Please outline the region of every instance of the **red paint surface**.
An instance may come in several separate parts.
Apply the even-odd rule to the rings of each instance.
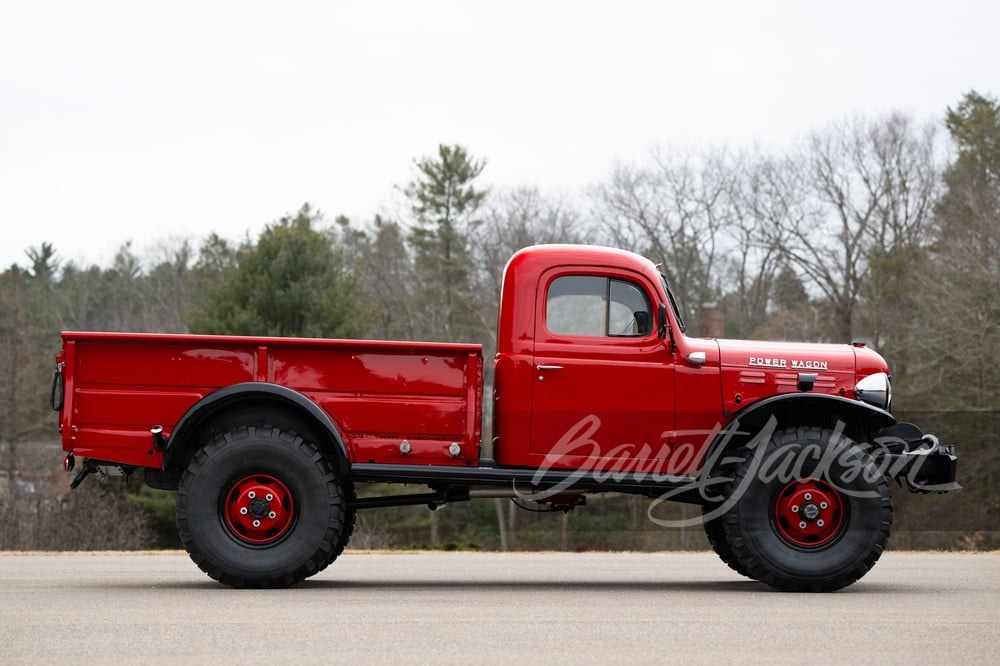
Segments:
[[[240,337],[64,332],[66,399],[61,420],[63,447],[81,457],[148,467],[160,467],[163,455],[152,450],[149,427],[162,424],[167,437],[183,414],[202,398],[223,387],[242,382],[265,381],[297,390],[324,409],[339,428],[353,461],[397,462],[420,461],[441,464],[475,464],[478,458],[481,397],[481,347],[474,345]],[[399,443],[407,438],[413,450],[407,457],[399,454]],[[447,452],[451,442],[458,442],[462,452],[456,459]]]
[[[853,398],[853,386],[862,376],[888,370],[879,354],[849,345],[815,345],[686,338],[668,307],[667,324],[671,332],[664,341],[657,334],[657,304],[669,302],[656,267],[646,259],[625,251],[581,246],[536,246],[517,253],[509,262],[503,279],[495,365],[493,455],[500,466],[619,469],[624,465],[666,474],[691,473],[700,468],[700,455],[715,431],[730,420],[731,414],[766,397],[796,391],[799,371],[817,374],[814,392]],[[480,452],[483,360],[480,345],[372,341],[66,332],[60,360],[65,363],[65,402],[60,419],[64,449],[81,457],[154,468],[161,465],[163,455],[153,450],[148,428],[160,424],[168,437],[180,417],[202,398],[223,387],[242,382],[271,382],[298,391],[324,409],[343,435],[352,462],[455,465],[478,465]],[[566,275],[602,276],[628,282],[644,292],[653,309],[652,331],[643,337],[586,337],[555,334],[546,325],[546,293],[553,280]],[[694,351],[706,355],[703,365],[688,360]],[[826,363],[817,371],[792,366]],[[447,451],[453,442],[461,447],[457,458]],[[400,453],[402,440],[409,442],[411,453]],[[539,371],[538,365],[559,366],[559,370]]]

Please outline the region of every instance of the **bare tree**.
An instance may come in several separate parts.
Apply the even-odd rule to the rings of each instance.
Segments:
[[[517,250],[536,244],[563,243],[586,243],[593,239],[593,232],[581,219],[580,214],[565,199],[546,197],[534,188],[520,188],[492,194],[484,211],[482,223],[471,238],[471,249],[477,270],[474,277],[476,298],[475,311],[484,335],[495,344],[495,328],[503,269],[509,259]]]
[[[926,238],[929,216],[935,192],[934,133],[932,125],[917,126],[906,115],[894,114],[880,120],[860,120],[832,125],[828,130],[812,134],[792,158],[796,169],[789,184],[791,192],[803,187],[807,197],[803,211],[786,219],[784,251],[789,259],[829,301],[834,316],[833,339],[849,341],[855,333],[861,300],[868,288],[873,318],[880,320],[878,285],[869,290],[873,264],[919,247]]]
[[[142,325],[143,330],[155,332],[183,333],[188,331],[183,318],[192,310],[201,304],[204,295],[203,290],[192,274],[193,250],[191,243],[187,239],[175,240],[160,244],[147,260],[152,267],[142,278],[141,283],[145,306]]]
[[[738,337],[752,337],[767,319],[776,279],[783,266],[783,248],[787,235],[787,221],[796,217],[799,213],[798,199],[789,185],[785,162],[763,155],[759,156],[745,156],[733,167],[738,171],[731,181],[732,223],[722,230],[729,240],[727,289],[731,292],[728,327]]]
[[[668,158],[662,154],[654,154],[654,166],[650,168],[617,167],[608,184],[596,188],[593,195],[596,215],[615,245],[640,253],[663,264],[664,270],[682,304],[690,309],[718,299],[717,277],[714,273],[719,250],[720,234],[735,218],[729,193],[732,187],[733,171],[726,153],[718,152],[699,158]]]
[[[345,250],[345,261],[358,273],[361,289],[367,300],[375,306],[378,313],[368,336],[377,339],[397,339],[412,340],[417,339],[415,306],[417,286],[415,272],[410,251],[406,243],[406,234],[399,224],[376,215],[371,224],[363,224],[355,227],[345,217],[338,218],[340,242]]]

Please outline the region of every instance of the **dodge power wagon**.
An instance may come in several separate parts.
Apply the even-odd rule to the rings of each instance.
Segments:
[[[667,280],[649,260],[629,252],[590,246],[549,245],[521,249],[507,264],[502,282],[492,396],[493,433],[482,442],[483,347],[469,344],[217,336],[64,332],[52,391],[68,472],[76,469],[75,488],[89,473],[127,475],[142,470],[147,485],[175,490],[178,534],[194,562],[211,577],[236,588],[289,586],[324,569],[343,552],[359,511],[374,507],[452,503],[478,498],[514,498],[536,507],[564,511],[583,504],[588,493],[616,492],[699,505],[707,538],[724,563],[746,576],[785,591],[831,591],[854,583],[876,563],[890,534],[892,508],[887,479],[918,493],[955,491],[956,458],[951,447],[892,416],[890,372],[883,357],[861,344],[772,343],[689,337]],[[381,497],[357,492],[372,483],[410,485],[413,490]]]

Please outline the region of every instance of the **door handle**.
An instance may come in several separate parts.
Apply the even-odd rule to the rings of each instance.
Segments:
[[[542,374],[544,371],[555,370],[562,370],[564,366],[556,365],[537,365],[536,368],[538,372],[538,381],[544,381],[544,375]]]

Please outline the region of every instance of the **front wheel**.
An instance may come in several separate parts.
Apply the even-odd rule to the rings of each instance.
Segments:
[[[219,436],[197,452],[180,481],[177,498],[177,523],[180,536],[193,561],[212,578],[234,587],[279,587],[292,585],[321,570],[339,555],[349,534],[341,484],[328,462],[312,444],[293,433],[268,425],[237,427]]]
[[[833,591],[851,584],[866,574],[879,558],[888,539],[892,518],[891,500],[884,476],[863,448],[832,431],[815,428],[796,428],[778,432],[759,448],[748,450],[728,489],[732,505],[722,519],[725,538],[736,561],[747,575],[782,591]]]

